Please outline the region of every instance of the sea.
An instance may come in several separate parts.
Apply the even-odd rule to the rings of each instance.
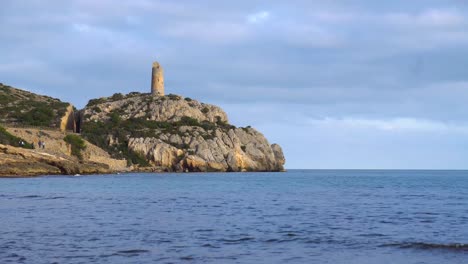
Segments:
[[[35,178],[0,179],[0,263],[267,263],[394,264],[415,264],[468,263],[468,171],[293,170],[283,173],[205,173],[183,174],[135,174],[80,176],[47,176]]]

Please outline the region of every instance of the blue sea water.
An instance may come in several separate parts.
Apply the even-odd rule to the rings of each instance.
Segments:
[[[357,264],[394,263],[411,264],[468,263],[468,171],[344,171],[297,170],[284,173],[134,174],[70,177],[62,176],[16,179],[0,179],[0,263],[312,263]]]

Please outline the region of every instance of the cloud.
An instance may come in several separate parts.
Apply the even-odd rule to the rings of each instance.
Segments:
[[[211,23],[201,22],[194,22],[188,23],[178,22],[160,31],[171,38],[182,39],[189,39],[199,41],[206,43],[213,43],[217,44],[222,43],[228,44],[234,42],[242,41],[248,37],[249,33],[248,29],[243,25],[238,23],[224,22]]]
[[[261,12],[254,13],[247,16],[247,21],[250,23],[254,24],[264,22],[270,18],[270,12],[266,11],[259,11]]]
[[[425,143],[445,154],[438,159],[454,167],[468,156],[468,151],[455,147],[455,140],[468,150],[466,127],[468,92],[468,77],[466,73],[466,59],[468,55],[468,6],[461,1],[398,0],[394,1],[318,1],[298,0],[294,2],[249,0],[229,1],[201,0],[197,1],[121,0],[118,5],[112,0],[29,1],[26,6],[19,1],[5,0],[0,11],[0,82],[36,91],[43,91],[81,107],[91,98],[135,91],[145,92],[149,90],[150,66],[153,60],[159,60],[165,67],[167,91],[223,106],[236,124],[257,126],[274,141],[283,145],[290,160],[298,160],[294,166],[327,164],[342,167],[358,164],[362,167],[368,163],[366,156],[376,150],[381,150],[382,158],[372,160],[381,167],[403,166],[407,160],[396,159],[393,165],[386,161],[385,150],[398,156],[405,156],[405,144],[414,148],[414,155],[429,158],[423,151]],[[328,159],[313,156],[314,163],[305,159],[310,153],[301,149],[316,149]],[[362,152],[352,154],[353,160],[343,154],[353,147]],[[423,164],[423,160],[407,156],[408,163]],[[399,142],[403,147],[397,148],[393,142]]]
[[[397,25],[413,27],[415,26],[426,27],[441,27],[445,28],[450,27],[457,27],[461,26],[466,25],[466,17],[459,12],[455,10],[437,9],[430,9],[416,14],[406,13],[391,13],[386,15],[386,20],[390,23],[397,24]]]
[[[468,134],[468,125],[463,125],[446,123],[439,121],[418,119],[414,118],[394,118],[386,120],[378,119],[369,119],[347,118],[338,119],[336,118],[325,118],[323,119],[312,119],[308,120],[309,124],[317,126],[326,126],[361,129],[373,129],[390,132],[397,132],[401,133],[406,132],[418,132],[431,133],[435,132],[450,133],[459,133]]]
[[[73,29],[77,31],[78,32],[82,33],[86,33],[90,31],[91,31],[91,27],[89,25],[80,23],[77,23],[72,25]]]

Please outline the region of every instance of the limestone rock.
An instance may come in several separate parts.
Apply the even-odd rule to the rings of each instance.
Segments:
[[[42,175],[65,174],[71,175],[76,174],[85,174],[108,173],[112,172],[108,166],[104,164],[89,162],[78,162],[73,159],[69,159],[59,156],[35,150],[24,149],[0,144],[0,177],[20,177]]]
[[[137,153],[144,155],[153,165],[161,167],[165,167],[173,169],[178,162],[178,157],[183,155],[183,151],[176,148],[155,138],[130,138],[128,145],[129,149]]]
[[[125,144],[129,151],[138,154],[147,160],[155,170],[203,172],[208,171],[284,171],[285,159],[281,148],[278,144],[271,145],[263,134],[252,128],[237,128],[228,124],[227,114],[219,107],[202,103],[188,98],[184,99],[180,96],[172,95],[161,97],[156,97],[146,94],[132,94],[125,96],[119,96],[115,101],[111,98],[105,98],[87,106],[83,111],[85,121],[83,125],[85,128],[87,123],[115,123],[117,114],[119,124],[124,123],[123,127],[115,127],[107,132],[115,135],[119,129],[120,141],[111,135],[107,135],[107,141],[112,147],[116,144]],[[124,130],[129,127],[135,127],[135,122],[139,124],[137,130]]]
[[[186,100],[179,96],[172,95],[161,97],[153,97],[146,94],[135,94],[137,95],[125,97],[119,100],[112,100],[112,98],[104,98],[100,103],[89,105],[83,110],[84,122],[88,121],[110,120],[112,112],[118,113],[119,117],[125,120],[132,118],[143,118],[147,120],[173,122],[180,121],[182,117],[188,117],[193,118],[201,122],[205,121],[214,123],[219,122],[227,123],[228,119],[226,113],[220,108],[214,105],[204,104],[194,100]]]
[[[161,140],[156,138],[130,138],[128,146],[130,150],[142,154],[155,166],[160,166],[168,168],[171,170],[204,172],[209,171],[284,171],[285,158],[279,145],[269,145],[268,141],[259,133],[252,129],[246,132],[242,129],[238,128],[224,132],[219,129],[215,132],[220,136],[205,140],[203,137],[171,135],[170,137],[178,140],[168,140],[171,142],[190,141],[190,149],[180,149]],[[162,138],[168,139],[165,135]],[[223,137],[226,141],[222,140]]]

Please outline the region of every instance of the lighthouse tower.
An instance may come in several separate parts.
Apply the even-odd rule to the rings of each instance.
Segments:
[[[151,89],[151,93],[156,96],[164,96],[164,80],[163,69],[161,65],[157,62],[154,62],[152,68],[152,78]]]

